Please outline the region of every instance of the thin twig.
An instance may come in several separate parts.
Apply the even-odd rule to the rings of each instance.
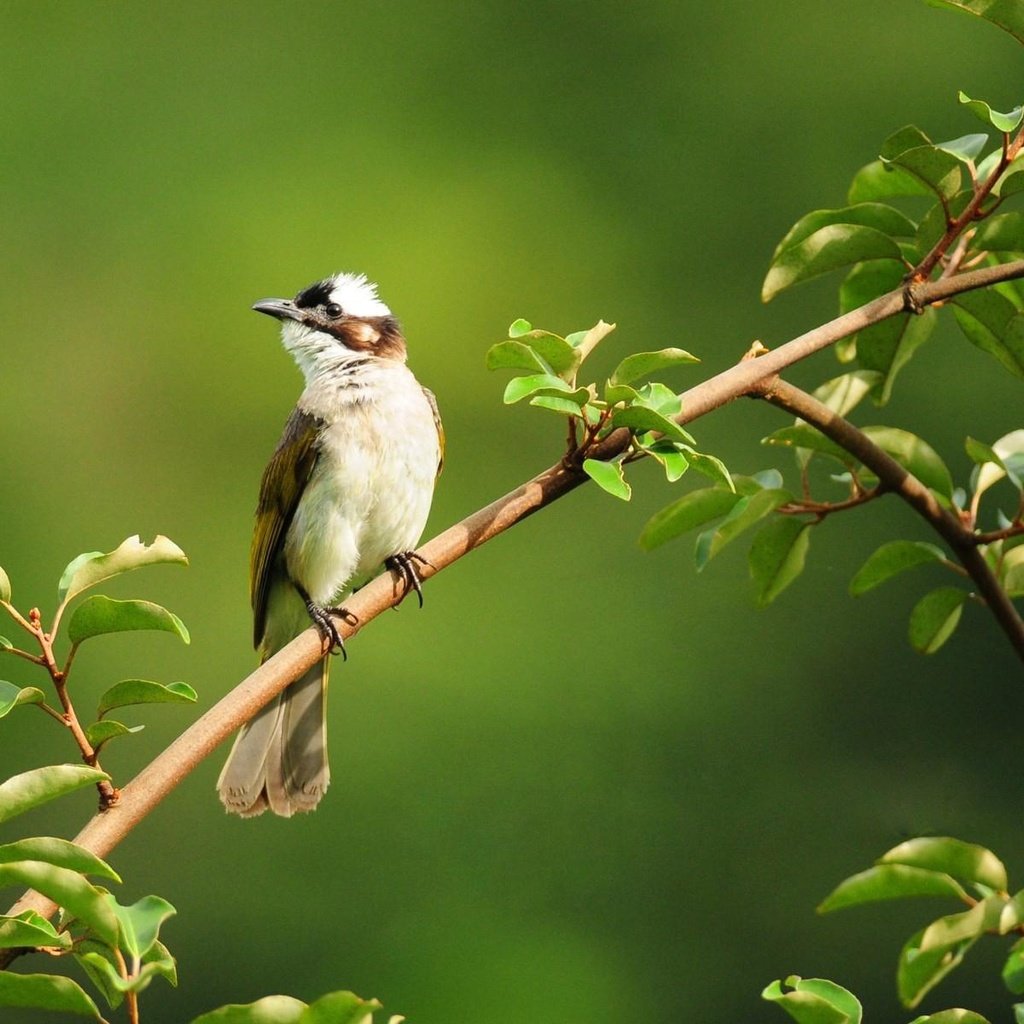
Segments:
[[[972,221],[979,218],[981,207],[1007,167],[1018,154],[1024,144],[1024,128],[1012,141],[1004,134],[1000,159],[988,178],[977,186],[971,199],[958,217],[950,219],[948,207],[944,198],[940,197],[947,219],[946,231],[912,273],[913,280],[920,281],[927,279],[951,244]]]

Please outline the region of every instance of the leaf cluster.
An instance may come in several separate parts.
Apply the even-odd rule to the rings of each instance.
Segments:
[[[23,686],[0,678],[0,719],[17,707],[36,705],[50,711],[51,715],[70,727],[69,717],[78,718],[68,685],[71,668],[79,646],[87,640],[112,633],[146,630],[168,632],[189,644],[189,632],[178,616],[161,606],[145,600],[117,600],[95,593],[77,604],[66,623],[66,634],[71,646],[63,665],[58,665],[54,655],[54,645],[71,603],[96,585],[141,567],[158,564],[189,564],[181,548],[162,535],[147,545],[134,535],[110,552],[86,552],[73,559],[64,570],[57,586],[57,607],[50,626],[44,629],[37,615],[24,616],[12,606],[12,587],[7,573],[0,569],[0,603],[17,625],[21,626],[40,647],[39,656],[17,648],[10,640],[0,636],[0,653],[16,654],[47,669],[63,706],[63,715],[48,706],[44,692],[36,686]],[[86,743],[81,751],[87,763],[97,766],[97,755],[110,740],[142,731],[143,726],[131,726],[105,717],[111,710],[143,704],[196,703],[196,691],[183,681],[164,684],[142,679],[126,679],[114,684],[99,696],[95,720],[81,726]]]
[[[963,909],[937,917],[906,939],[897,961],[897,989],[901,1003],[909,1009],[916,1008],[928,993],[961,964],[974,945],[985,936],[1017,938],[1006,954],[1001,974],[1007,989],[1016,996],[1024,993],[1024,889],[1012,893],[1004,864],[992,851],[982,846],[949,837],[923,837],[905,841],[882,855],[873,866],[842,881],[817,907],[820,914],[878,901],[935,897],[956,900]],[[862,1010],[859,1001],[846,989],[826,979],[805,979],[795,976],[769,984],[762,994],[802,1024],[861,1024]],[[912,1024],[989,1024],[982,1016],[965,1009],[951,1009],[915,1018]],[[1024,1022],[1024,1002],[1014,1005],[1015,1020]]]
[[[850,312],[895,289],[927,279],[937,267],[946,275],[977,265],[994,265],[1019,258],[1024,251],[1024,213],[999,211],[1024,190],[1024,156],[1019,155],[1024,108],[1002,113],[960,92],[960,102],[997,135],[995,146],[988,132],[974,133],[937,143],[912,124],[893,133],[881,144],[879,156],[854,175],[843,208],[815,210],[801,218],[776,246],[761,294],[766,302],[799,283],[839,269],[847,272],[839,290],[840,312]],[[906,313],[872,325],[840,343],[836,350],[841,360],[878,375],[871,392],[878,405],[889,401],[897,375],[933,333],[938,312],[916,307],[908,291]],[[967,340],[990,355],[1012,374],[1024,378],[1024,292],[1014,283],[960,294],[952,300],[954,316]]]
[[[126,998],[133,1001],[157,976],[177,985],[176,961],[158,937],[163,923],[176,911],[161,897],[148,896],[130,905],[122,905],[106,887],[93,881],[93,877],[120,884],[120,876],[104,861],[70,841],[51,837],[32,837],[0,846],[0,888],[29,888],[43,894],[63,909],[57,925],[34,911],[0,917],[0,950],[34,948],[58,957],[71,956],[109,1006],[116,1009]],[[110,777],[87,765],[51,765],[19,774],[0,783],[0,821],[6,822],[27,810]],[[0,970],[0,1006],[56,1010],[104,1021],[94,1000],[74,979],[52,974],[18,974]]]
[[[509,328],[508,339],[491,346],[486,359],[488,369],[518,371],[505,388],[504,402],[510,405],[528,398],[531,405],[569,417],[569,449],[567,456],[605,491],[627,502],[633,492],[624,475],[624,464],[645,455],[660,464],[670,482],[676,481],[691,467],[731,488],[729,473],[720,459],[696,450],[694,437],[679,424],[683,404],[674,390],[657,381],[639,382],[664,369],[700,362],[684,349],[668,348],[634,353],[622,359],[600,388],[597,383],[579,384],[578,375],[584,360],[616,326],[600,321],[590,329],[563,336],[535,328],[527,320],[517,319]],[[613,432],[622,429],[629,431],[629,448],[622,458],[613,461],[592,457],[595,448]]]

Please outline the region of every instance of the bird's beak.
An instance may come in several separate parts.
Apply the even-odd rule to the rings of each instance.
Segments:
[[[259,300],[252,306],[253,310],[266,314],[281,320],[285,319],[302,320],[303,312],[297,308],[292,300],[275,298]]]

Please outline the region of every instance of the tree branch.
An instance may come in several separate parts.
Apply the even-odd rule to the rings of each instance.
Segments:
[[[104,858],[158,803],[228,736],[324,655],[324,645],[317,630],[312,626],[254,671],[175,740],[121,790],[118,802],[95,816],[75,838],[75,842]],[[953,295],[1024,276],[1024,259],[899,288],[753,359],[745,360],[682,393],[683,411],[677,419],[684,425],[737,398],[749,393],[763,380],[852,334],[892,316],[948,299]],[[559,463],[437,536],[418,550],[429,563],[422,568],[425,580],[589,479],[577,466]],[[351,637],[380,613],[397,604],[403,595],[388,573],[375,579],[345,602],[346,609],[358,618],[355,626],[339,618],[336,623],[343,637]],[[610,461],[625,452],[631,436],[627,429],[618,429],[594,445],[587,456]],[[30,892],[9,911],[14,914],[30,909],[51,917],[56,908],[51,901]],[[0,951],[0,969],[11,959]]]
[[[758,396],[811,424],[859,460],[876,474],[885,489],[900,496],[950,545],[1020,658],[1024,661],[1024,624],[1015,607],[979,550],[976,534],[962,523],[957,516],[940,504],[926,486],[852,424],[812,396],[776,377],[760,383],[754,391]]]

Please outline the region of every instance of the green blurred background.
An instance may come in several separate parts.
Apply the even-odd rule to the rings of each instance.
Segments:
[[[106,589],[168,603],[193,630],[191,648],[159,634],[95,642],[79,658],[77,689],[83,706],[118,677],[188,680],[207,708],[253,666],[245,574],[258,477],[299,390],[299,376],[252,303],[343,268],[366,271],[406,325],[414,371],[438,393],[450,449],[428,533],[448,525],[557,459],[565,432],[551,414],[500,405],[504,380],[484,370],[484,351],[518,315],[561,333],[616,320],[599,373],[629,351],[679,343],[705,360],[671,378],[680,388],[733,363],[756,336],[773,346],[833,315],[835,281],[807,286],[762,308],[757,293],[773,243],[808,208],[842,205],[848,180],[891,130],[913,120],[938,139],[978,128],[956,104],[957,87],[1007,110],[1019,101],[1020,49],[992,26],[911,0],[658,2],[302,3],[9,2],[3,5],[0,302],[3,311],[0,554],[20,605],[52,609],[56,577],[74,554],[162,531],[188,551],[191,569],[147,569]],[[143,1006],[149,1024],[179,1024],[205,1009],[282,990],[306,999],[346,986],[419,1024],[782,1019],[757,997],[766,982],[792,972],[833,977],[862,995],[872,1021],[903,1021],[891,979],[900,942],[943,906],[876,907],[818,920],[812,908],[834,883],[908,835],[946,832],[995,847],[1019,879],[1024,865],[1019,669],[997,629],[974,607],[947,649],[927,660],[911,653],[905,619],[930,569],[856,602],[845,593],[850,574],[883,539],[926,535],[896,501],[880,502],[814,531],[811,570],[770,610],[755,612],[741,543],[696,577],[688,540],[647,555],[635,543],[646,517],[677,493],[642,466],[631,506],[584,487],[432,581],[424,611],[407,605],[360,636],[332,686],[332,790],[316,815],[289,821],[228,819],[212,792],[222,754],[202,765],[114,854],[127,902],[156,891],[179,908],[164,937],[180,959],[181,989],[153,986]],[[946,325],[905,373],[891,406],[859,417],[923,433],[965,481],[964,433],[990,441],[1021,424],[1020,386]],[[697,424],[699,442],[741,473],[771,464],[758,439],[785,422],[776,412],[742,401]],[[0,739],[2,774],[73,756],[46,718],[22,711]],[[1006,1020],[994,942],[924,1006],[964,1005]],[[110,750],[105,764],[125,780],[189,721],[190,710],[131,715],[150,728]],[[6,833],[76,831],[93,806],[87,794],[26,817]],[[837,372],[828,352],[792,374],[809,385]],[[22,663],[4,663],[6,678],[35,681]]]

